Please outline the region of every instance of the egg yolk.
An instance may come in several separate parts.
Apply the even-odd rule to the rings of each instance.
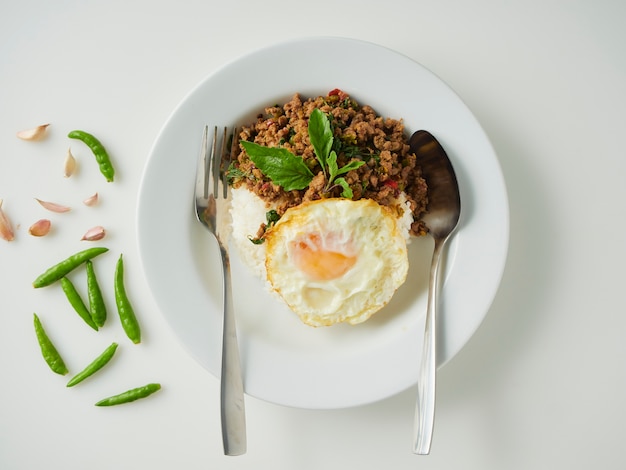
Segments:
[[[322,240],[319,234],[307,234],[290,243],[290,254],[296,266],[309,277],[314,280],[330,280],[340,278],[356,263],[357,257],[350,252],[354,251],[344,243],[339,244],[327,235],[326,240]]]

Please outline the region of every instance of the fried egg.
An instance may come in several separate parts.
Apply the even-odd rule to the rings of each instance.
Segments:
[[[387,304],[399,287],[404,283],[408,270],[408,257],[405,237],[399,228],[396,218],[388,209],[369,199],[354,201],[346,199],[326,199],[304,203],[287,210],[278,222],[265,233],[265,263],[267,278],[271,286],[304,323],[313,326],[327,326],[344,322],[351,324],[361,323]]]

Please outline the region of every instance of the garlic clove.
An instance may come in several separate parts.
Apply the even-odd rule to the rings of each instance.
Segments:
[[[87,198],[83,201],[84,204],[88,206],[94,206],[96,203],[97,205],[98,199],[99,197],[97,192],[91,196]]]
[[[51,221],[47,219],[41,219],[36,222],[30,226],[29,231],[30,234],[37,237],[41,237],[47,235],[51,228]]]
[[[76,170],[77,165],[76,160],[71,151],[72,150],[68,148],[64,164],[64,176],[67,178],[73,175]]]
[[[44,136],[49,125],[50,124],[44,124],[31,129],[28,129],[17,132],[17,137],[23,140],[32,141],[41,140]]]
[[[40,199],[35,198],[38,203],[43,207],[48,210],[58,213],[62,213],[70,211],[71,209],[70,207],[50,202],[40,200]]]
[[[81,239],[83,241],[92,241],[101,240],[106,234],[106,233],[105,229],[101,226],[97,226],[90,229],[85,233]]]
[[[2,209],[3,200],[0,198],[0,238],[1,238],[7,241],[11,241],[14,240],[14,232],[10,221]]]

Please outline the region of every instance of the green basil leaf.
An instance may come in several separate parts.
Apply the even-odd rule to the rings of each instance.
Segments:
[[[331,181],[339,174],[339,169],[337,163],[337,155],[335,151],[331,151],[327,159],[327,164],[329,172],[329,182],[333,182]]]
[[[366,163],[363,161],[355,160],[350,162],[341,168],[340,168],[336,174],[339,175],[347,173],[350,171],[358,169],[360,167]]]
[[[325,173],[326,170],[327,160],[333,144],[333,132],[331,128],[330,122],[326,114],[316,107],[312,112],[309,119],[308,128],[309,137],[317,158]]]
[[[267,212],[266,213],[266,218],[267,226],[270,227],[276,224],[280,218],[280,216],[277,211],[273,209]]]
[[[282,187],[286,191],[305,189],[310,183],[314,175],[304,162],[302,158],[295,155],[283,148],[273,148],[262,146],[252,142],[242,141],[240,143],[244,148],[250,159],[264,175],[271,179],[274,183]]]
[[[345,198],[351,199],[353,196],[353,192],[347,182],[343,177],[340,177],[335,179],[335,184],[339,184],[343,189],[341,195]]]

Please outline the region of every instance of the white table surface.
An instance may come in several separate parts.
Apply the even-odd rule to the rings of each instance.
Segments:
[[[624,133],[626,126],[626,3],[617,0],[583,1],[344,1],[156,1],[0,1],[0,198],[18,231],[15,242],[0,241],[0,468],[5,469],[325,469],[611,469],[626,468],[623,439],[626,434],[626,307],[624,299],[626,164]],[[430,456],[413,456],[411,442],[415,387],[375,404],[343,410],[317,411],[286,408],[247,397],[249,453],[240,457],[223,457],[219,429],[218,380],[201,368],[183,349],[161,315],[142,274],[136,240],[135,207],[144,164],[160,128],[181,99],[205,77],[235,56],[287,39],[320,35],[344,36],[376,42],[407,55],[431,69],[459,93],[481,122],[499,157],[510,197],[511,231],[509,255],[501,286],[484,322],[463,350],[439,372],[436,436]],[[50,334],[67,338],[60,347],[75,371],[112,341],[125,342],[114,325],[85,340],[84,325],[60,311],[64,300],[58,290],[36,291],[29,284],[42,267],[86,245],[77,240],[91,224],[107,226],[106,246],[125,256],[127,285],[143,323],[144,341],[138,348],[123,347],[113,374],[68,390],[64,379],[49,372],[39,353],[32,329],[33,311],[46,319]],[[61,175],[69,129],[86,128],[99,136],[116,156],[119,179],[109,186],[83,159],[77,176],[66,180]],[[164,390],[147,401],[105,410],[91,406],[98,397],[151,381],[161,381]],[[16,131],[50,121],[48,139],[38,143],[19,141]],[[49,215],[57,229],[45,239],[35,239],[26,232],[31,222]],[[76,209],[64,215],[46,213],[32,201],[34,197],[72,204]],[[86,209],[79,201],[98,190],[100,206]],[[114,256],[102,260],[103,269],[113,269]]]

